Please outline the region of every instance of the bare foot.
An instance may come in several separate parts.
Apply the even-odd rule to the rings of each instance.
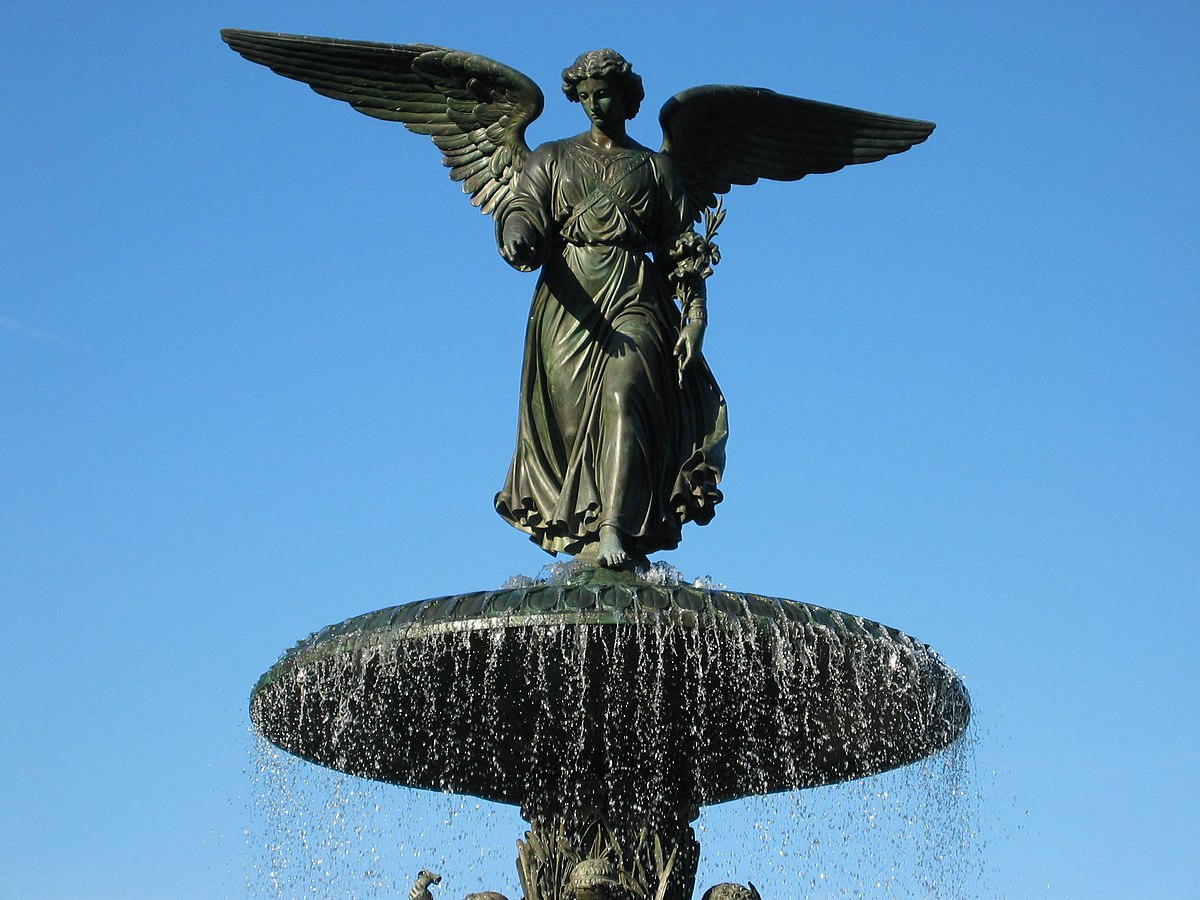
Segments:
[[[599,565],[609,568],[621,568],[628,564],[629,556],[624,547],[621,533],[614,525],[602,525],[599,530],[599,544],[597,559]]]

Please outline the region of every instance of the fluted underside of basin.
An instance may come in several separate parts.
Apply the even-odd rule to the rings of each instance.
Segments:
[[[297,645],[264,675],[252,693],[251,716],[262,735],[285,750],[324,766],[373,779],[521,804],[528,815],[553,816],[574,809],[688,809],[749,795],[797,789],[858,778],[907,764],[944,748],[964,731],[971,709],[962,681],[927,646],[876,622],[802,603],[722,590],[620,584],[616,585],[541,585],[515,590],[471,593],[400,605],[333,625]]]

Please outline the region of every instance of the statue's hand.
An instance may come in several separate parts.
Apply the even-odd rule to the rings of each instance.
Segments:
[[[500,249],[500,253],[509,264],[522,271],[529,271],[536,267],[538,237],[532,226],[521,217],[512,217],[504,225]]]
[[[705,323],[701,320],[694,320],[689,322],[682,329],[675,345],[674,352],[678,362],[678,367],[681,384],[683,374],[690,365],[700,356],[705,328]]]

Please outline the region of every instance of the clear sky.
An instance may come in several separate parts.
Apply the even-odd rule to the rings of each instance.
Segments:
[[[511,878],[516,818],[407,792],[377,792],[261,762],[246,731],[248,689],[284,648],[323,625],[397,602],[493,586],[550,560],[491,510],[512,450],[523,329],[534,279],[510,270],[495,253],[491,225],[456,192],[427,140],[363,116],[235,56],[217,37],[221,26],[461,47],[508,62],[543,85],[548,108],[528,136],[535,143],[584,130],[582,114],[558,95],[557,75],[581,50],[613,45],[633,61],[649,92],[633,136],[657,146],[656,109],[674,92],[698,83],[741,83],[939,123],[930,141],[895,159],[791,184],[761,183],[729,194],[705,351],[730,404],[726,500],[711,526],[689,529],[671,564],[737,588],[824,604],[886,622],[932,644],[968,680],[977,716],[965,777],[969,815],[907,792],[919,775],[768,804],[724,808],[704,850],[774,896],[922,896],[921,857],[965,820],[969,847],[943,895],[1025,898],[1195,897],[1200,561],[1200,204],[1193,156],[1200,141],[1200,9],[1194,2],[1096,3],[735,3],[457,4],[258,2],[64,4],[8,1],[0,9],[8,40],[0,61],[0,210],[0,612],[5,723],[0,729],[0,898],[271,897],[270,861],[295,850],[269,850],[284,809],[305,805],[319,832],[329,791],[349,792],[333,856],[283,884],[290,896],[331,865],[343,874],[313,895],[368,896],[372,880],[406,886],[417,858],[446,866],[445,898],[461,898],[473,856],[490,879]],[[891,836],[872,845],[873,818],[859,807],[887,811]]]

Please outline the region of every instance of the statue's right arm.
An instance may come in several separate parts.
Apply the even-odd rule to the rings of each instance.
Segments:
[[[497,235],[499,253],[510,265],[522,271],[531,271],[543,264],[550,242],[550,233],[554,219],[551,205],[552,187],[551,170],[553,166],[549,151],[543,147],[532,153],[525,163],[513,189],[513,197],[499,216]]]
[[[531,271],[540,264],[539,246],[541,242],[536,230],[526,217],[516,214],[507,217],[503,227],[499,249],[502,256],[510,265],[522,271]]]

